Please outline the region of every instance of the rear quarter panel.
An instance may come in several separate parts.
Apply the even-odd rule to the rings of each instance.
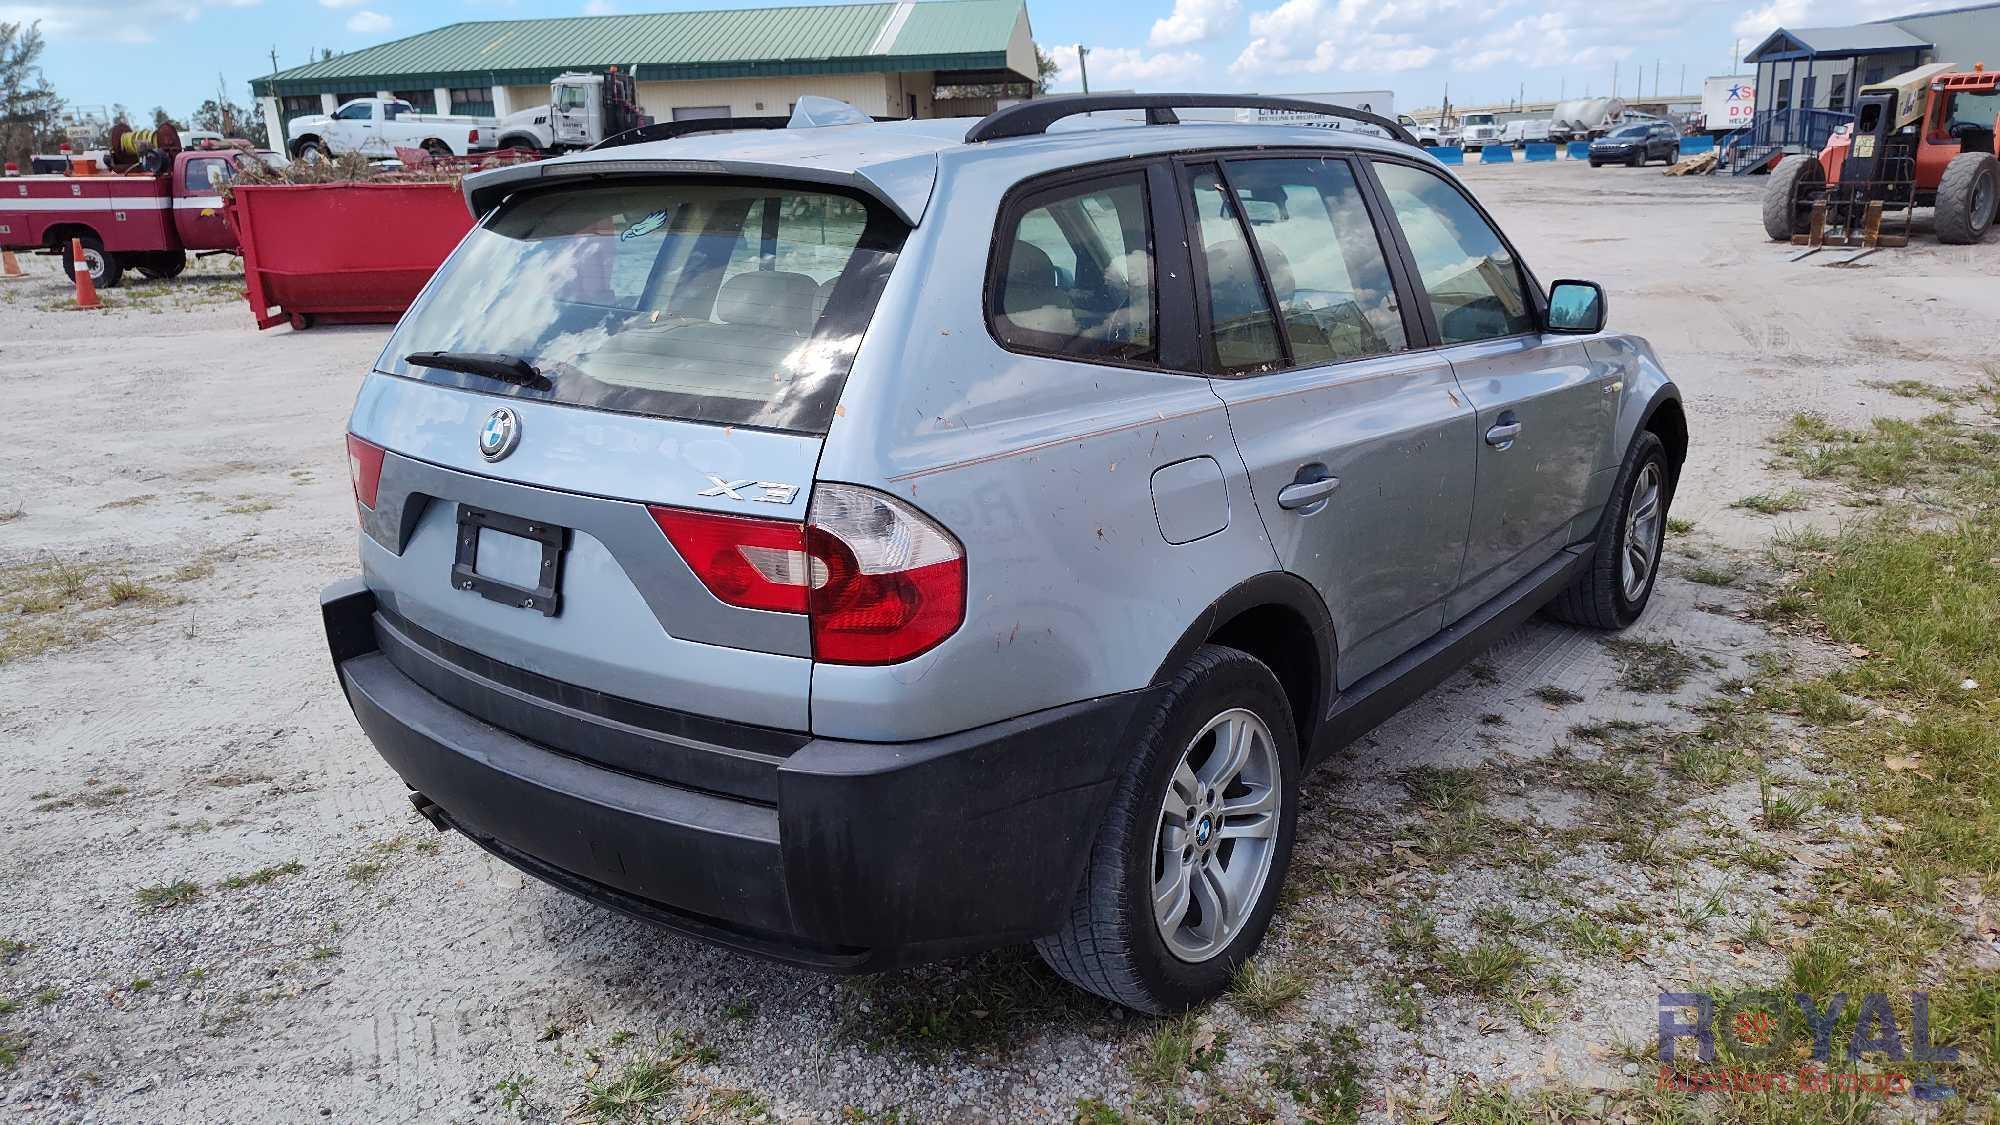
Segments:
[[[865,484],[905,498],[949,528],[967,551],[967,620],[947,642],[911,662],[880,668],[815,665],[811,710],[816,735],[877,740],[925,738],[1148,684],[1188,625],[1232,585],[1275,567],[1220,400],[1199,376],[1086,364],[1007,352],[987,333],[982,280],[998,208],[1007,189],[1036,170],[974,158],[944,170],[922,225],[911,235],[859,353],[823,451],[817,479]],[[1177,546],[1166,542],[1153,504],[1153,470],[1199,455],[1214,458],[1224,477],[1228,521],[1220,531]]]

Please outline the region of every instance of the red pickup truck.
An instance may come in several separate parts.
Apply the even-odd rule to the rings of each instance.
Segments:
[[[179,152],[166,171],[25,176],[0,179],[0,247],[11,250],[44,250],[62,255],[65,272],[74,277],[70,240],[80,238],[89,274],[98,288],[115,287],[128,266],[153,279],[177,276],[185,267],[189,252],[237,252],[237,240],[223,218],[222,186],[234,178],[239,162],[259,159],[241,150],[192,150]]]

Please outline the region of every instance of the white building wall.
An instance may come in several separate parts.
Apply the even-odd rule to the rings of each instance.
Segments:
[[[281,153],[288,152],[288,139],[284,134],[282,112],[277,98],[268,96],[258,99],[260,112],[267,130],[267,136],[271,148]]]
[[[874,74],[638,83],[638,98],[646,113],[663,122],[673,120],[673,108],[726,106],[732,116],[774,116],[787,114],[800,96],[811,95],[838,98],[873,116],[903,116],[905,101],[896,85],[899,75]],[[931,88],[926,81],[919,100],[927,104]]]

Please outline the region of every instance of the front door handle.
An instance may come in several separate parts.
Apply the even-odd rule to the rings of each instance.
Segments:
[[[1500,450],[1506,450],[1520,434],[1523,428],[1519,422],[1511,420],[1511,415],[1503,416],[1503,421],[1490,428],[1485,435],[1485,440],[1488,445]]]
[[[1321,503],[1340,486],[1340,478],[1320,475],[1296,481],[1280,490],[1277,495],[1277,502],[1282,509],[1295,510],[1312,507]],[[1313,466],[1301,470],[1300,474],[1303,478],[1312,469],[1317,469],[1319,473],[1324,473],[1324,466]]]

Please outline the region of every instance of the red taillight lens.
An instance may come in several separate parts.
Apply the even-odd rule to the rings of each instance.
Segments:
[[[346,437],[351,481],[357,502],[365,509],[371,511],[375,508],[384,456],[384,450],[365,441],[350,433]]]
[[[807,550],[815,565],[809,602],[814,658],[827,663],[874,665],[902,662],[931,649],[959,628],[964,616],[966,592],[964,550],[945,529],[907,504],[887,495],[850,485],[822,484],[814,489],[807,530]]]
[[[747,608],[808,614],[815,660],[828,663],[874,665],[900,662],[922,654],[952,634],[964,620],[966,590],[963,548],[943,528],[900,500],[852,485],[821,484],[815,489],[807,524],[660,507],[648,508],[656,523],[709,591],[723,602]]]
[[[468,134],[468,143],[477,143],[480,138],[480,133],[478,129],[471,129]]]
[[[688,565],[718,599],[730,604],[747,608],[797,613],[806,612],[810,569],[805,548],[805,531],[799,523],[733,516],[673,508],[649,507],[650,514]]]

